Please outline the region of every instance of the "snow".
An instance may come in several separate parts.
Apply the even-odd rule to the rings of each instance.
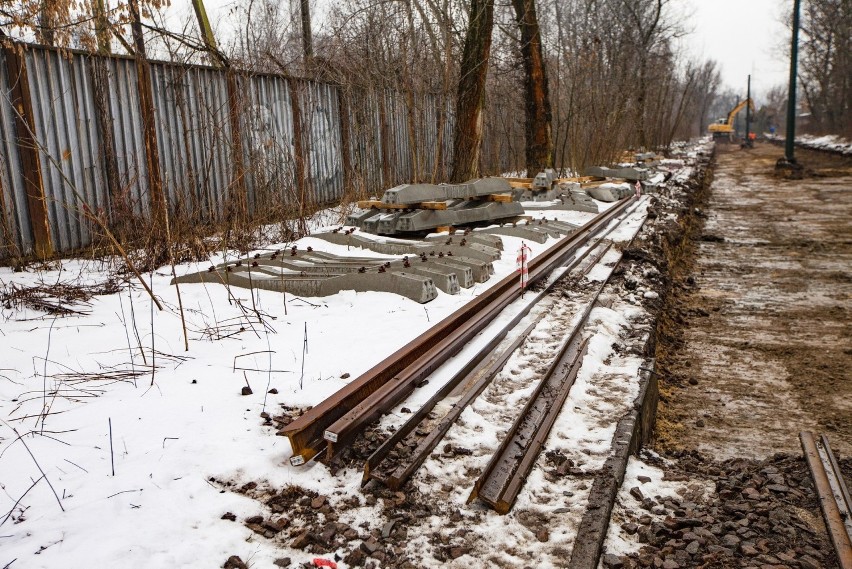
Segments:
[[[301,563],[315,557],[258,536],[240,522],[250,515],[267,513],[261,503],[225,488],[221,481],[256,482],[274,489],[294,485],[322,493],[334,506],[359,493],[361,472],[345,471],[334,476],[321,463],[292,468],[290,443],[262,423],[260,412],[315,405],[514,270],[521,239],[503,236],[504,252],[490,280],[453,296],[442,293],[426,306],[393,294],[344,292],[325,298],[300,298],[269,291],[232,288],[208,284],[181,284],[189,348],[186,352],[177,295],[166,267],[144,277],[165,307],[160,312],[136,280],[125,281],[119,294],[96,296],[79,309],[85,314],[57,317],[28,308],[0,307],[0,517],[0,567],[219,567],[233,554],[256,567],[267,567],[280,556]],[[539,543],[521,518],[524,512],[543,513],[560,521],[551,541],[567,541],[582,516],[588,484],[572,477],[546,480],[543,453],[512,513],[503,517],[476,505],[465,507],[473,470],[481,469],[533,389],[541,354],[553,350],[584,301],[580,294],[543,318],[522,351],[512,357],[500,375],[451,430],[445,441],[475,450],[455,461],[434,454],[417,474],[413,484],[424,493],[445,494],[470,524],[469,542],[488,548],[498,534],[503,546],[497,556],[508,564],[554,563],[554,543]],[[615,354],[612,347],[640,326],[644,313],[633,296],[593,309],[588,329],[589,349],[569,398],[552,431],[547,448],[559,448],[584,471],[594,472],[606,459],[615,423],[636,395],[639,357]],[[0,267],[0,287],[103,282],[113,275],[109,262],[75,259],[16,273]],[[487,330],[441,369],[405,403],[410,407],[428,399],[455,371],[465,355],[487,342]],[[409,551],[419,554],[423,566],[442,566],[432,556],[427,534],[446,531],[441,517],[435,515],[410,534]],[[299,248],[368,257],[388,257],[307,237],[295,243]],[[381,521],[381,507],[362,504],[341,515],[351,525]],[[630,239],[644,219],[644,205],[609,236],[616,242]],[[587,276],[590,281],[603,281],[619,256],[615,246]],[[544,212],[547,218],[583,224],[592,214],[558,210]],[[224,261],[220,253],[207,261],[176,266],[178,276]],[[497,330],[535,296],[530,294],[491,324]],[[406,417],[397,412],[386,415],[382,425],[400,424]],[[526,242],[536,256],[556,240],[542,244]],[[476,552],[453,561],[452,566],[469,566]],[[315,231],[339,216],[327,211]],[[537,308],[518,326],[525,327],[544,309]],[[237,515],[238,523],[220,519],[225,511]],[[253,394],[239,394],[248,383]],[[265,250],[291,246],[280,242]]]
[[[834,151],[847,156],[852,154],[852,142],[835,135],[814,136],[810,135],[804,135],[796,137],[796,142],[806,147]]]
[[[184,352],[180,316],[169,270],[161,269],[149,277],[151,286],[166,308],[159,312],[135,280],[117,294],[93,297],[85,315],[56,318],[27,308],[0,310],[0,418],[0,514],[13,513],[0,529],[1,566],[16,558],[21,566],[36,567],[120,565],[126,567],[217,566],[234,553],[262,565],[282,555],[279,549],[259,539],[241,524],[219,519],[228,510],[240,519],[260,512],[257,502],[220,488],[208,479],[244,481],[263,480],[274,486],[294,484],[328,494],[329,487],[355,494],[361,477],[333,478],[321,464],[296,469],[287,465],[291,452],[287,438],[272,436],[258,415],[263,411],[276,412],[280,404],[297,407],[314,405],[511,272],[522,240],[503,236],[505,251],[489,281],[453,296],[442,293],[426,306],[392,294],[344,292],[325,298],[286,298],[272,291],[255,291],[254,304],[264,315],[262,324],[254,315],[248,290],[231,288],[244,309],[230,302],[225,287],[207,284],[180,285],[189,338],[189,352]],[[0,267],[0,286],[105,281],[110,267],[80,259],[61,262],[61,267],[15,273]],[[309,237],[299,241],[296,246],[345,255],[347,248]],[[219,254],[206,262],[178,265],[177,275],[203,270],[224,258]],[[592,217],[587,213],[547,211],[547,217],[582,223]],[[120,371],[139,374],[131,379],[103,380],[93,374]],[[215,328],[246,329],[224,340],[215,340]],[[535,255],[555,242],[529,244]],[[140,354],[151,363],[151,346],[156,350],[153,375]],[[350,255],[384,257],[366,250],[348,251]],[[55,487],[65,511],[61,511],[47,481]],[[244,397],[239,392],[247,382],[255,393]],[[291,551],[293,559],[308,559],[306,553]],[[363,519],[375,518],[375,512],[358,512]],[[69,390],[54,398],[51,394],[56,389]],[[36,485],[13,507],[36,479]],[[75,374],[76,383],[61,373]]]

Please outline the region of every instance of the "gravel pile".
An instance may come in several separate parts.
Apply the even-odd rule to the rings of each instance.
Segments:
[[[702,495],[688,494],[679,499],[644,496],[639,486],[632,488],[631,493],[642,505],[621,527],[643,544],[637,553],[624,556],[604,555],[604,568],[625,568],[650,567],[668,569],[691,568],[739,568],[772,569],[793,568],[814,569],[839,567],[826,533],[807,465],[802,457],[779,454],[763,461],[736,459],[718,463],[689,452],[677,458],[674,466],[660,464],[669,480],[707,480],[715,484],[715,492]],[[852,462],[845,460],[840,464],[847,476],[852,470]]]

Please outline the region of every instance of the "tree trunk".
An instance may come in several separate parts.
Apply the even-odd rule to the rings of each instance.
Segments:
[[[524,85],[526,102],[525,109],[525,136],[526,142],[525,155],[527,176],[534,176],[544,168],[553,168],[552,115],[539,26],[537,19],[534,0],[512,0],[521,36],[521,49],[525,74]]]
[[[483,123],[482,116],[487,72],[489,60],[494,14],[493,0],[472,0],[469,21],[461,64],[457,100],[455,132],[451,181],[460,182],[479,176],[479,162],[483,132]]]
[[[303,50],[305,59],[308,60],[313,56],[313,50],[312,33],[310,7],[308,0],[301,0],[300,4],[301,27]]]

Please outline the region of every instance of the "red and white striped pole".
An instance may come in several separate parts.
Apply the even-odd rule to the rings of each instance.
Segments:
[[[522,242],[517,258],[517,268],[520,278],[520,288],[522,292],[526,289],[528,278],[528,262],[531,255],[531,248]]]

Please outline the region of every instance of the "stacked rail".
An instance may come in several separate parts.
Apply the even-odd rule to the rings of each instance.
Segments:
[[[440,322],[435,326],[386,358],[333,395],[285,427],[282,432],[289,438],[293,452],[290,462],[295,466],[303,464],[324,450],[328,458],[334,457],[341,449],[350,444],[362,429],[405,398],[425,378],[458,352],[498,314],[522,294],[515,275],[508,275],[493,287]],[[604,229],[612,220],[625,211],[633,200],[625,199],[599,215],[529,263],[529,284],[535,283],[563,264],[595,235]],[[478,366],[474,360],[465,367],[464,373],[469,373]]]
[[[362,486],[374,479],[395,490],[400,488],[422,464],[466,408],[477,398],[531,333],[546,313],[541,314],[505,346],[501,345],[505,337],[512,331],[516,331],[519,323],[549,292],[557,281],[553,281],[546,287],[471,359],[473,370],[469,364],[452,377],[444,386],[385,441],[365,462]],[[594,251],[589,262],[579,274],[584,275],[599,262],[611,247],[611,242],[603,242],[608,232],[597,236],[598,243],[581,254],[574,257],[566,267],[566,271],[574,268]],[[570,335],[573,339],[585,322],[603,284]],[[436,416],[435,409],[446,408],[447,412],[441,417]]]

